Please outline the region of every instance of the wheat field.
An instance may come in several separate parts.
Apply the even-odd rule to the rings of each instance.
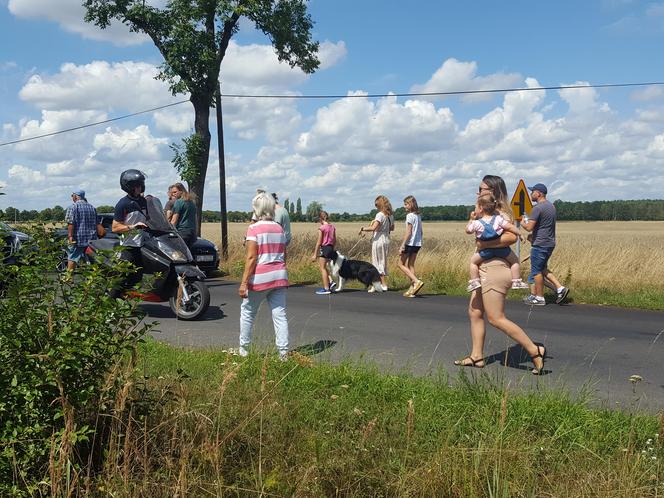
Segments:
[[[664,295],[664,265],[661,260],[664,243],[664,222],[559,222],[557,226],[557,246],[548,267],[567,285],[590,294],[594,292],[639,293],[649,292]],[[417,276],[433,284],[426,287],[430,290],[447,291],[457,293],[467,280],[468,260],[474,249],[473,237],[465,234],[463,222],[423,222],[424,242],[416,263]],[[316,266],[308,261],[314,249],[317,233],[317,223],[292,223],[293,239],[289,247],[288,258],[289,271],[294,282],[315,283],[318,273]],[[368,234],[363,240],[358,237],[359,227],[369,223],[336,223],[338,249],[352,258],[370,261],[371,243]],[[222,263],[222,269],[234,276],[239,276],[245,255],[242,243],[247,224],[233,222],[229,227],[229,260]],[[405,287],[408,283],[396,266],[399,245],[405,233],[404,222],[398,222],[393,235],[388,280],[391,287]],[[220,224],[206,222],[203,226],[203,237],[220,244]],[[530,245],[524,242],[521,252],[521,260],[528,256]],[[526,276],[529,269],[529,261],[524,261],[521,272]],[[602,302],[601,298],[590,299],[586,302]]]

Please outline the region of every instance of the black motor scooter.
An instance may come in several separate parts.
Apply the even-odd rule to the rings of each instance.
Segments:
[[[210,299],[209,291],[204,282],[205,274],[197,267],[185,242],[166,219],[159,199],[146,195],[147,212],[136,211],[127,215],[126,224],[131,225],[144,222],[146,228],[132,231],[117,238],[104,238],[91,241],[86,253],[89,258],[95,259],[95,252],[113,250],[117,247],[140,249],[143,273],[157,276],[150,292],[135,295],[144,301],[157,302],[168,301],[171,309],[180,320],[196,320],[205,313],[209,305]]]

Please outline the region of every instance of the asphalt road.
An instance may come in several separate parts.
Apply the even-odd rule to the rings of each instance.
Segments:
[[[573,394],[589,392],[594,403],[608,408],[659,410],[664,409],[664,312],[643,311],[588,305],[548,305],[544,307],[529,307],[518,301],[508,301],[506,311],[508,317],[523,327],[534,341],[547,347],[546,374],[538,378],[529,373],[532,365],[527,354],[500,332],[489,326],[485,350],[488,365],[483,369],[464,369],[471,375],[485,376],[488,382],[509,382],[512,388],[537,388],[541,386],[569,391]],[[294,286],[288,290],[288,311],[291,347],[304,351],[315,351],[320,358],[333,361],[349,357],[371,361],[390,371],[410,371],[419,375],[445,370],[453,381],[459,370],[452,361],[465,355],[471,350],[467,311],[467,298],[426,295],[426,286],[422,295],[414,299],[404,298],[400,292],[370,293],[353,289],[327,296],[314,295],[314,287]],[[155,338],[177,346],[192,348],[238,347],[240,301],[235,282],[212,279],[207,282],[211,292],[211,306],[201,321],[189,322],[175,320],[167,305],[148,303],[142,305],[150,320],[159,322],[153,332]],[[255,327],[254,342],[257,348],[266,350],[272,346],[274,337],[269,308],[266,303],[260,310]],[[629,378],[638,374],[643,380],[633,384]]]

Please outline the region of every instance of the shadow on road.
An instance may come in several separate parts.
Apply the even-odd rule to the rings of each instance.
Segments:
[[[303,345],[293,349],[296,352],[306,356],[312,356],[320,353],[336,345],[338,341],[330,340],[320,340],[312,344]]]
[[[174,314],[171,310],[169,306],[149,303],[141,303],[140,307],[145,312],[147,317],[152,318],[160,318],[164,319],[169,318],[175,318]],[[226,316],[220,306],[213,306],[211,305],[202,317],[195,321],[209,321],[222,319]]]
[[[216,279],[206,279],[205,282],[206,286],[209,288],[228,286],[237,285],[239,288],[239,282],[232,281],[228,281],[215,278]]]
[[[488,365],[492,363],[499,363],[504,366],[521,370],[530,370],[533,368],[532,364],[532,360],[529,354],[518,344],[512,346],[505,350],[489,356],[485,356],[485,365]],[[543,369],[541,375],[545,375],[551,373],[551,370]],[[543,346],[542,344],[534,343],[539,346]],[[549,358],[548,351],[545,357]]]

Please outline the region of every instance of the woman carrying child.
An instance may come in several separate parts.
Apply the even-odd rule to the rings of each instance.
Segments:
[[[415,263],[417,256],[422,244],[422,228],[421,219],[417,202],[413,195],[409,195],[404,200],[404,207],[407,211],[406,222],[406,233],[400,247],[400,257],[398,265],[402,272],[411,280],[411,284],[408,290],[404,293],[404,297],[414,297],[420,290],[424,284],[415,274]]]
[[[314,252],[310,260],[314,262],[318,259],[321,275],[323,287],[317,290],[315,294],[322,295],[331,294],[329,271],[327,269],[327,263],[335,249],[336,239],[336,231],[335,226],[328,221],[330,215],[325,211],[321,210],[319,213],[319,221],[320,223],[318,236]]]
[[[477,239],[484,241],[496,239],[500,237],[505,230],[520,237],[520,232],[514,225],[506,220],[497,210],[497,202],[492,194],[486,193],[478,197],[475,210],[471,212],[469,222],[466,228],[466,234],[474,234]],[[484,249],[473,254],[470,261],[470,278],[467,289],[468,293],[481,287],[479,267],[482,262],[494,258],[503,258],[509,263],[512,277],[511,289],[523,289],[529,286],[520,278],[520,268],[518,259],[509,247]]]

